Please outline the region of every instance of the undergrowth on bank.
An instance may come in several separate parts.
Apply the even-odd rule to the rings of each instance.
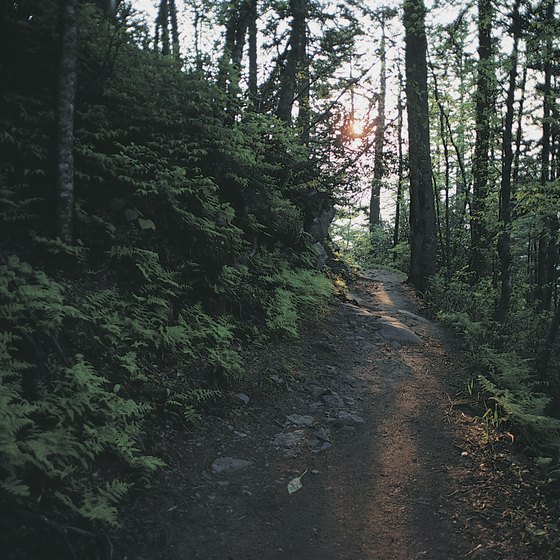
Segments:
[[[146,424],[162,418],[181,424],[204,422],[206,408],[245,376],[244,348],[273,336],[297,337],[300,315],[320,312],[331,293],[331,282],[315,270],[316,255],[304,226],[312,217],[307,202],[328,201],[328,191],[316,185],[317,169],[297,133],[273,117],[244,110],[241,99],[228,97],[203,71],[185,71],[176,60],[137,48],[142,29],[109,27],[95,7],[86,3],[81,12],[76,127],[75,244],[64,244],[55,236],[53,174],[50,164],[50,136],[45,132],[53,127],[52,101],[56,11],[49,1],[35,17],[27,45],[3,70],[13,78],[2,88],[0,151],[0,219],[2,230],[0,260],[0,505],[27,520],[29,528],[77,526],[97,532],[119,523],[119,504],[134,485],[148,483],[151,473],[165,464],[165,457],[155,457],[145,445]],[[14,68],[33,67],[33,84]],[[6,19],[11,35],[21,33],[17,21]],[[224,108],[237,105],[238,115],[234,120]]]
[[[554,468],[560,457],[560,418],[551,386],[538,375],[538,351],[540,342],[544,336],[542,318],[520,293],[516,293],[508,322],[504,326],[492,320],[492,314],[496,299],[496,293],[490,281],[474,286],[458,274],[450,279],[440,276],[432,278],[427,300],[438,312],[439,318],[452,327],[460,336],[471,372],[476,379],[493,415],[516,432],[521,443],[535,457],[549,457],[547,463]]]

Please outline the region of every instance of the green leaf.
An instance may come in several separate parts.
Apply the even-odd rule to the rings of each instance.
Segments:
[[[150,229],[155,231],[156,227],[154,222],[150,219],[138,218],[138,223],[141,229],[144,230]]]
[[[139,218],[139,213],[135,210],[129,208],[125,210],[125,216],[128,221],[133,221],[138,218]]]

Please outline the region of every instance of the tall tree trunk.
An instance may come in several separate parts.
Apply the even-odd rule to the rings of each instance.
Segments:
[[[174,57],[178,60],[180,59],[180,46],[178,26],[177,15],[177,10],[175,0],[169,0],[169,8],[168,8],[171,27],[171,34],[172,52]]]
[[[403,106],[402,93],[403,87],[402,78],[402,74],[399,67],[399,73],[398,77],[399,85],[399,90],[397,106],[398,115],[397,116],[397,140],[398,158],[397,181],[397,190],[395,214],[395,220],[393,236],[393,249],[395,249],[400,240],[400,228],[401,212],[404,168],[403,145],[402,128],[403,130]],[[393,261],[396,261],[397,257],[397,252],[393,250]]]
[[[515,0],[512,16],[513,46],[509,61],[510,65],[509,80],[506,103],[506,111],[503,134],[502,167],[499,206],[499,233],[497,247],[500,264],[500,298],[494,314],[495,320],[505,324],[509,310],[511,295],[513,287],[513,277],[512,258],[510,246],[512,215],[511,201],[512,193],[512,172],[514,156],[513,147],[513,130],[515,95],[517,79],[518,53],[518,47],[521,34],[521,24],[519,11],[520,5],[520,0]]]
[[[278,97],[278,104],[276,112],[277,116],[285,122],[290,123],[291,121],[292,108],[297,90],[298,76],[298,71],[305,68],[306,25],[308,8],[308,0],[290,0],[290,6],[292,17],[290,40],[290,47],[281,81]]]
[[[557,257],[556,240],[558,226],[556,217],[548,212],[543,217],[543,221],[538,239],[536,278],[537,282],[537,298],[540,303],[541,310],[550,310],[552,298],[552,285],[555,279],[555,270]],[[553,51],[551,32],[547,29],[545,33],[545,37],[543,57],[544,61],[543,108],[541,152],[541,174],[540,181],[543,192],[547,192],[548,184],[551,179],[551,126],[552,104],[552,73]],[[555,0],[547,0],[546,5],[546,24],[553,29]]]
[[[220,64],[220,69],[218,77],[218,82],[221,87],[233,93],[237,93],[239,88],[239,81],[244,49],[248,31],[253,22],[255,31],[253,43],[249,45],[250,52],[250,56],[254,55],[255,67],[255,81],[256,79],[256,0],[233,0],[230,4],[228,19],[226,25],[224,50]],[[230,63],[233,67],[233,74],[230,74]]]
[[[521,94],[517,114],[517,124],[515,146],[514,162],[512,178],[514,183],[518,181],[521,153],[523,134],[523,121],[525,100],[528,69],[528,65],[526,61],[524,68],[520,86]]]
[[[59,74],[58,79],[56,113],[56,178],[58,207],[57,212],[58,234],[64,243],[73,243],[74,182],[74,161],[73,156],[74,134],[74,118],[76,83],[77,13],[77,0],[61,0],[60,5],[61,28],[60,43]]]
[[[409,281],[420,290],[425,290],[427,283],[427,278],[436,273],[436,246],[437,242],[434,200],[432,185],[432,169],[430,153],[430,146],[426,56],[427,44],[425,29],[425,8],[423,0],[405,0],[403,18],[406,45],[405,54],[406,86],[409,144],[410,204],[411,254]]]
[[[171,50],[170,46],[169,25],[169,0],[160,0],[156,22],[155,46],[156,52],[159,48],[159,41],[161,38],[161,53],[166,56],[170,54]]]
[[[380,87],[378,99],[378,112],[374,143],[374,162],[373,178],[371,190],[369,219],[370,231],[373,231],[380,223],[380,196],[384,174],[384,160],[383,155],[386,117],[385,113],[386,97],[386,46],[385,23],[385,14],[381,13],[381,37],[379,54],[380,62]]]
[[[445,225],[445,241],[442,245],[445,258],[446,275],[450,276],[451,272],[451,239],[450,216],[450,152],[448,142],[448,138],[453,142],[450,125],[449,128],[449,135],[447,129],[449,124],[440,95],[437,77],[434,68],[430,61],[430,67],[433,79],[435,100],[439,110],[439,132],[443,149],[445,168],[444,172],[445,182],[445,213],[444,217]],[[436,203],[438,200],[438,194],[436,190]],[[443,235],[439,236],[443,239]]]
[[[489,188],[491,124],[494,116],[495,80],[495,71],[492,50],[492,40],[491,36],[493,11],[492,6],[492,0],[478,0],[478,49],[479,59],[478,64],[475,117],[476,138],[473,159],[473,188],[471,208],[471,238],[472,242],[471,267],[477,280],[489,274],[491,269],[491,258],[487,249],[492,246],[491,235],[486,225]]]
[[[258,92],[258,66],[257,43],[257,4],[256,0],[252,2],[249,19],[248,32],[248,57],[249,61],[248,80],[248,87],[249,97],[255,104]]]
[[[301,58],[298,67],[298,92],[297,96],[298,104],[298,111],[297,126],[301,129],[300,136],[301,142],[306,145],[309,144],[311,124],[310,85],[310,66],[307,54],[307,24],[304,24],[301,46]]]

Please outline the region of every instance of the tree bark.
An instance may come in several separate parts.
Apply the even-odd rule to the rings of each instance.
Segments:
[[[156,21],[155,47],[156,51],[159,49],[159,41],[161,38],[161,52],[165,57],[171,53],[169,30],[169,5],[168,0],[161,0],[159,6]]]
[[[383,156],[386,120],[385,110],[386,100],[386,46],[385,23],[385,14],[381,14],[381,23],[380,60],[380,89],[378,99],[378,113],[375,131],[374,148],[374,164],[373,177],[371,190],[369,220],[370,231],[373,231],[380,223],[380,196],[384,174],[384,165]]]
[[[491,123],[494,116],[495,94],[495,73],[492,50],[492,40],[491,36],[493,11],[492,6],[492,0],[478,0],[478,52],[479,56],[476,95],[475,122],[476,135],[473,159],[473,188],[471,208],[471,238],[472,242],[471,263],[471,268],[477,280],[489,274],[491,269],[491,258],[487,249],[492,246],[491,235],[485,223],[486,218],[489,188]]]
[[[499,233],[497,247],[500,264],[500,298],[494,314],[494,319],[504,324],[508,315],[513,285],[513,275],[512,258],[510,246],[512,215],[511,201],[512,193],[512,172],[514,156],[513,147],[513,130],[515,95],[517,81],[518,47],[521,34],[521,24],[519,11],[520,5],[520,0],[515,0],[512,16],[513,46],[509,61],[510,65],[509,80],[506,103],[506,111],[503,134],[502,167],[499,206]]]
[[[76,83],[77,13],[77,0],[61,0],[60,6],[61,24],[59,68],[56,111],[56,169],[58,234],[62,241],[69,244],[73,242],[74,183],[74,161],[73,156],[74,134],[74,118]]]
[[[395,215],[395,222],[393,236],[393,249],[395,249],[400,240],[400,226],[404,169],[403,146],[403,139],[402,135],[403,121],[403,113],[402,92],[403,88],[402,81],[402,74],[399,68],[399,74],[398,78],[399,84],[399,90],[397,106],[398,115],[397,116],[397,139],[398,159],[397,182],[397,189]],[[397,260],[397,255],[396,251],[393,251],[393,262]]]
[[[287,123],[291,123],[292,117],[292,109],[297,89],[298,77],[298,70],[304,69],[305,61],[306,29],[308,6],[308,0],[290,0],[290,6],[292,17],[290,40],[290,50],[288,54],[285,67],[281,79],[276,115],[282,120]]]
[[[175,0],[169,0],[169,9],[168,7],[170,21],[171,25],[171,34],[172,52],[174,57],[178,60],[180,59],[180,46],[178,26],[177,15],[177,10]]]
[[[257,43],[257,4],[256,0],[252,4],[250,13],[248,29],[248,56],[249,60],[248,85],[249,98],[255,103],[257,98],[258,90],[258,66]]]
[[[427,65],[426,61],[427,41],[425,31],[425,7],[422,0],[405,0],[404,5],[403,20],[405,31],[405,60],[409,147],[410,203],[411,255],[409,282],[420,290],[424,290],[427,285],[427,278],[436,273],[436,249],[437,239],[434,200],[432,185],[432,167],[430,153],[429,119],[427,85]]]
[[[543,224],[539,233],[537,259],[537,298],[540,303],[541,310],[550,310],[557,257],[556,239],[558,228],[558,221],[555,215],[545,214],[543,218]],[[542,191],[546,193],[548,183],[551,181],[551,155],[552,77],[553,49],[551,32],[547,30],[545,40],[543,56],[544,60],[543,109],[541,153],[541,175],[540,179]],[[546,23],[554,30],[554,20],[555,0],[547,0],[546,5]]]

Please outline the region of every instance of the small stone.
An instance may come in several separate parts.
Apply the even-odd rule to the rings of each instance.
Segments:
[[[270,379],[278,385],[282,385],[285,383],[283,379],[278,376],[274,374],[270,376]]]
[[[299,427],[308,427],[314,423],[314,417],[307,415],[303,415],[293,414],[286,417],[287,421]]]
[[[317,439],[322,441],[332,443],[332,442],[328,433],[324,428],[320,428],[314,435]]]
[[[221,487],[225,487],[229,486],[230,482],[231,481],[225,480],[220,480],[222,481],[217,481],[217,485]]]
[[[323,387],[319,386],[312,386],[310,389],[311,397],[312,395],[313,399],[317,399],[324,395],[329,391]]]
[[[311,474],[316,475],[320,474],[320,471],[317,469],[313,469],[309,472],[311,472]]]
[[[216,459],[212,464],[211,467],[213,474],[220,474],[236,472],[247,468],[253,466],[253,461],[249,461],[247,460],[230,457],[224,457]]]
[[[355,399],[352,397],[348,396],[344,396],[343,398],[344,402],[346,405],[351,406],[355,405]]]
[[[304,434],[303,430],[297,430],[292,432],[286,433],[281,433],[276,435],[273,440],[272,443],[274,447],[281,447],[291,449],[295,447],[301,443],[304,438]]]
[[[322,446],[320,447],[319,451],[325,451],[331,448],[332,447],[332,443],[330,442],[323,442]]]
[[[237,393],[236,396],[237,400],[238,400],[244,404],[247,405],[250,401],[250,400],[249,396],[244,393]]]
[[[345,406],[345,404],[342,398],[335,394],[331,394],[329,395],[325,395],[321,398],[325,403],[334,408],[341,408]]]
[[[338,416],[335,420],[335,424],[339,426],[354,426],[363,425],[365,422],[363,418],[355,414],[350,413],[342,410],[338,412]]]

